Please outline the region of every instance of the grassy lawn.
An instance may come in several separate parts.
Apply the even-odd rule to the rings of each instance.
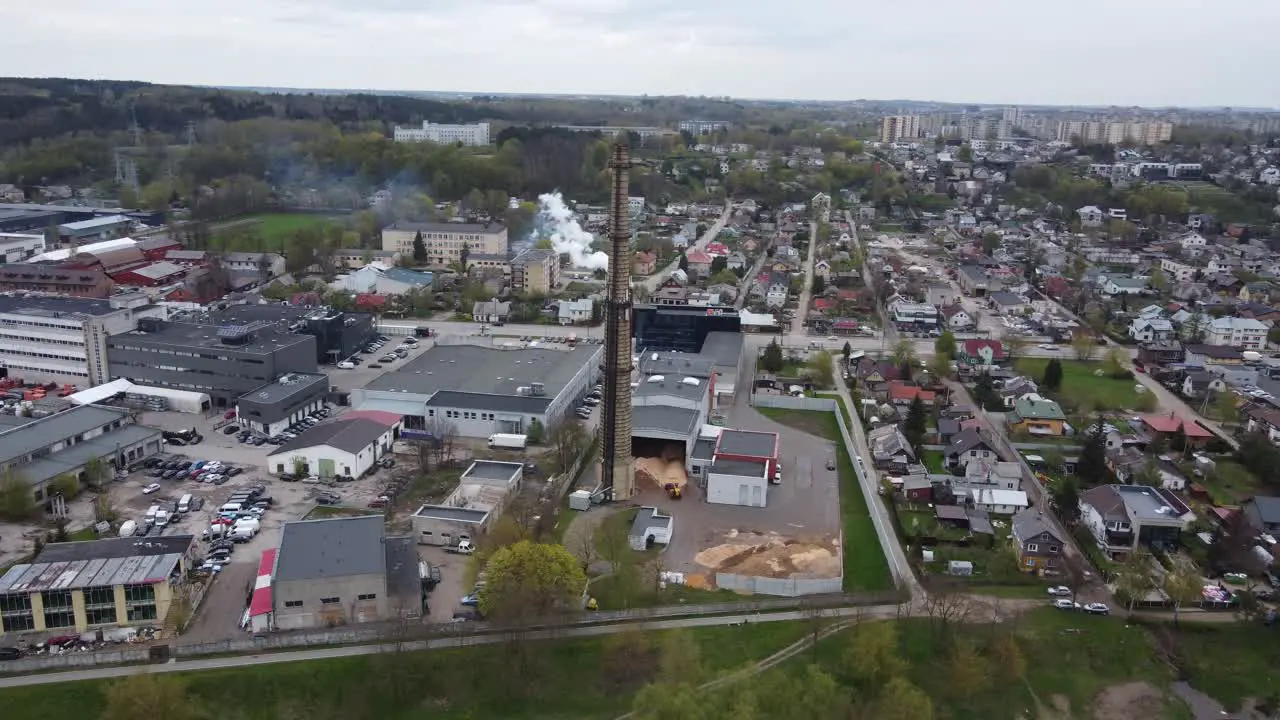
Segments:
[[[1228,459],[1216,459],[1215,473],[1204,477],[1197,477],[1190,474],[1190,465],[1188,465],[1188,477],[1205,488],[1219,505],[1234,505],[1255,494],[1265,494],[1265,490],[1256,477],[1247,469],[1236,461]]]
[[[836,446],[842,522],[843,531],[844,590],[849,591],[869,591],[889,589],[893,586],[887,563],[851,460],[840,437],[838,422],[833,412],[782,409],[756,407],[757,411],[781,424],[833,441]]]
[[[93,527],[87,527],[69,533],[68,537],[68,541],[73,542],[97,540],[98,536]]]
[[[633,661],[622,662],[607,650],[607,639],[590,638],[355,657],[203,672],[184,675],[191,705],[204,708],[225,707],[227,687],[253,687],[253,700],[237,704],[233,716],[246,720],[275,720],[279,718],[410,720],[425,717],[460,720],[612,718],[629,709],[632,694],[648,681],[654,668],[638,669]],[[777,622],[738,627],[707,627],[688,630],[699,651],[704,669],[713,676],[775,652],[806,635],[807,629],[801,622]],[[0,700],[7,708],[5,717],[14,720],[60,720],[71,717],[98,718],[104,713],[103,682],[93,681],[54,687],[13,688],[0,691]],[[670,631],[643,633],[656,649]]]
[[[941,540],[961,540],[967,535],[967,531],[948,525],[938,523],[933,510],[923,506],[916,508],[902,506],[897,509],[897,515],[904,531],[916,537],[929,537]]]
[[[1230,625],[1185,623],[1176,633],[1177,649],[1193,686],[1226,705],[1229,710],[1237,710],[1246,697],[1264,695],[1267,688],[1273,692],[1280,687],[1280,633],[1276,629],[1262,630],[1255,624]]]
[[[709,590],[701,589],[680,585],[669,584],[660,590],[655,583],[644,581],[629,593],[619,586],[618,576],[609,575],[597,579],[591,583],[589,594],[596,599],[600,610],[614,610],[676,605],[710,604],[754,600],[759,596],[742,595],[725,589]]]
[[[232,225],[216,232],[213,239],[214,245],[227,251],[238,251],[251,252],[261,250],[273,252],[283,252],[286,248],[287,242],[297,231],[305,228],[322,226],[334,220],[320,215],[285,213],[266,213],[243,218],[244,223]]]
[[[1102,362],[1082,362],[1074,360],[1060,359],[1063,371],[1062,389],[1052,395],[1064,405],[1071,407],[1081,407],[1086,405],[1092,410],[1114,410],[1135,407],[1139,395],[1133,390],[1137,380],[1095,376],[1092,372],[1102,368]],[[1014,363],[1017,371],[1039,382],[1050,358],[1021,358]]]
[[[945,456],[942,450],[923,450],[921,459],[930,473],[941,474],[948,474],[949,472],[945,466]]]

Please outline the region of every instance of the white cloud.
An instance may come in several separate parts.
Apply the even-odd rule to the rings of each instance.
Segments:
[[[63,0],[6,17],[6,73],[30,76],[99,77],[193,84],[497,92],[635,94],[693,94],[815,99],[902,98],[981,102],[1087,104],[1280,105],[1273,64],[1261,61],[1280,22],[1280,3],[1264,0],[1082,0],[1065,5],[1017,0],[917,0],[895,3],[867,0],[701,1],[643,0],[233,0],[196,4],[157,0]]]

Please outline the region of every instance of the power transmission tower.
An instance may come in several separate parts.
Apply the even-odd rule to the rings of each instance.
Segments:
[[[194,146],[196,143],[196,134],[195,123],[192,121],[188,121],[186,128],[186,140],[188,147]]]
[[[134,147],[140,147],[142,144],[142,132],[136,116],[136,105],[131,107],[131,117],[132,121],[131,126],[131,130],[133,138],[133,143]]]

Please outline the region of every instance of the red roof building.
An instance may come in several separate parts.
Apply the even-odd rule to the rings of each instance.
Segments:
[[[135,268],[114,273],[111,276],[114,281],[122,285],[149,287],[161,286],[171,284],[180,280],[188,273],[186,268],[170,262],[163,261],[155,262]]]
[[[936,398],[936,393],[925,390],[919,387],[900,380],[895,380],[888,383],[888,392],[890,401],[896,404],[908,404],[912,402],[918,397],[926,405],[932,405]]]
[[[1201,426],[1195,422],[1187,421],[1171,413],[1167,415],[1141,415],[1141,422],[1153,433],[1164,435],[1173,435],[1181,427],[1189,442],[1201,444],[1213,437],[1213,433]]]
[[[382,309],[386,304],[388,296],[371,293],[358,293],[355,298],[355,307],[363,309]]]
[[[968,339],[961,342],[960,351],[962,357],[971,361],[988,364],[1003,361],[1006,357],[1002,342],[996,340],[982,339]]]
[[[1069,294],[1071,289],[1070,285],[1066,279],[1059,276],[1053,276],[1048,278],[1044,282],[1044,291],[1046,295],[1055,299],[1062,298]]]
[[[713,256],[727,256],[730,252],[729,248],[722,243],[716,242],[710,242],[705,249],[706,253]]]
[[[271,617],[273,609],[273,599],[271,583],[278,549],[272,548],[262,551],[258,572],[251,597],[249,609],[250,628],[252,632],[265,632],[271,629]]]

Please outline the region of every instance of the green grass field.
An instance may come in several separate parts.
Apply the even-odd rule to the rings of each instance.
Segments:
[[[844,587],[846,591],[875,591],[892,589],[893,585],[886,559],[850,458],[840,438],[838,421],[832,412],[756,407],[757,411],[781,424],[833,441],[836,445],[842,522],[844,533],[843,547]]]
[[[321,215],[288,213],[266,213],[224,222],[214,231],[213,244],[217,249],[235,252],[253,252],[258,251],[283,252],[290,238],[299,230],[312,227],[321,227],[335,220]]]
[[[1084,362],[1062,359],[1063,377],[1061,388],[1055,393],[1051,393],[1066,409],[1088,407],[1090,411],[1103,410],[1117,410],[1135,407],[1139,395],[1134,389],[1137,380],[1093,375],[1094,371],[1102,368],[1102,362]],[[1015,363],[1015,370],[1040,383],[1049,358],[1020,358]]]

